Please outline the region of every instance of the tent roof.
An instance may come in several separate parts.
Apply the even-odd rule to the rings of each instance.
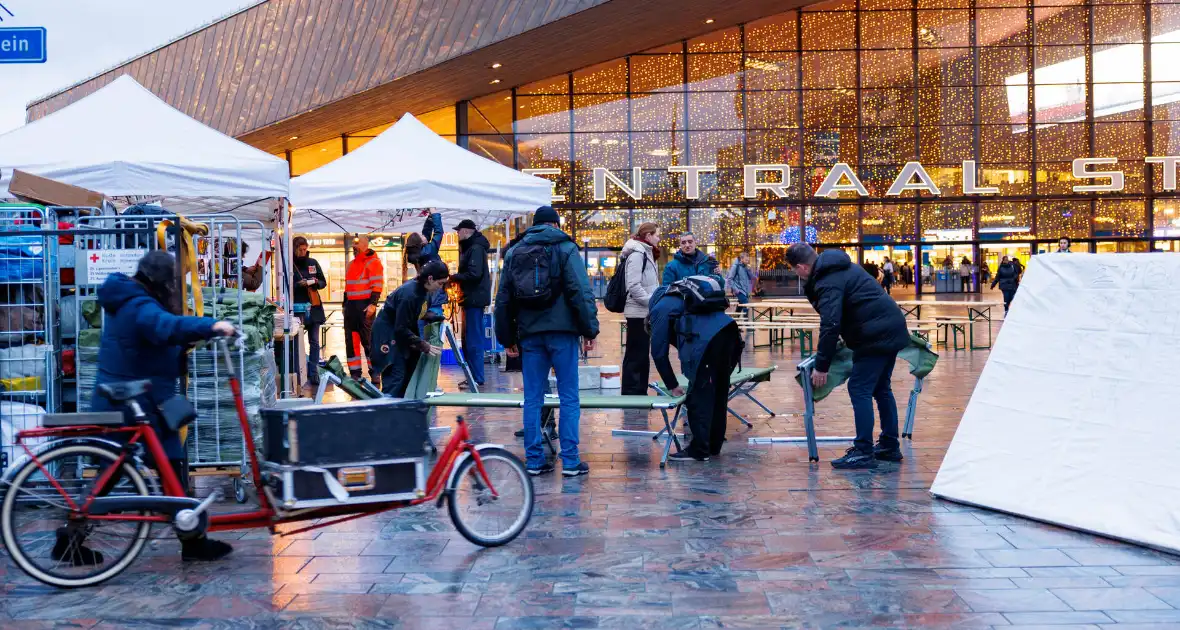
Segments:
[[[177,111],[125,74],[96,92],[55,113],[0,136],[0,197],[6,197],[14,168],[99,192],[112,197],[159,197],[168,209],[180,212],[209,212],[209,198],[232,198],[235,202],[226,205],[226,210],[250,201],[287,196],[290,179],[286,161],[258,150],[202,124]],[[254,203],[233,214],[242,218],[270,218],[273,204]]]
[[[466,218],[485,223],[527,213],[550,203],[553,182],[520,172],[477,155],[440,137],[411,115],[407,113],[394,125],[368,143],[342,157],[291,181],[291,201],[297,210],[293,227],[300,232],[376,231],[405,225],[406,229],[417,229],[420,214],[405,210],[432,208],[442,213],[447,223]]]

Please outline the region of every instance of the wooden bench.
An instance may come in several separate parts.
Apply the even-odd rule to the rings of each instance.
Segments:
[[[975,319],[961,316],[932,316],[927,319],[913,321],[916,325],[935,328],[936,334],[934,344],[953,348],[955,350],[964,350],[971,349],[971,342]]]

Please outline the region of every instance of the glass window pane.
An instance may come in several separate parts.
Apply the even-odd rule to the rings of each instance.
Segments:
[[[468,136],[468,150],[481,156],[492,160],[509,167],[513,167],[514,160],[511,133],[507,137],[501,136],[486,136],[474,135]]]
[[[855,127],[846,127],[838,129],[806,129],[804,137],[804,165],[829,165],[839,162],[855,164],[857,159],[857,133]],[[827,168],[821,168],[809,175],[815,178],[812,190],[817,187],[827,173]]]
[[[980,129],[980,142],[981,162],[1028,162],[1031,158],[1030,136],[1023,126],[1005,125],[982,125]]]
[[[736,247],[740,248],[750,243],[746,233],[745,207],[719,207],[717,208],[702,208],[689,210],[692,231],[698,242],[707,245],[714,245],[719,249]],[[719,256],[719,261],[724,259]]]
[[[680,233],[684,231],[687,226],[685,209],[681,208],[669,209],[635,208],[632,212],[632,218],[633,224],[636,228],[643,223],[648,222],[655,223],[660,226],[660,244],[666,251],[672,251],[676,249]],[[661,262],[666,264],[666,260]]]
[[[1086,7],[1037,6],[1034,10],[1034,20],[1036,24],[1036,41],[1039,46],[1067,44],[1085,44],[1088,30],[1088,16]]]
[[[1068,161],[1080,156],[1085,156],[1089,154],[1089,141],[1087,125],[1083,123],[1069,123],[1049,126],[1038,126],[1036,137],[1038,160],[1049,161]]]
[[[911,125],[915,122],[913,100],[915,96],[913,89],[906,89],[866,89],[861,91],[861,112],[862,124],[869,126],[892,126]]]
[[[922,234],[921,240],[928,241],[944,241],[967,240],[972,239],[975,214],[975,205],[968,203],[951,203],[934,202],[920,204],[920,215]]]
[[[569,75],[564,74],[549,78],[519,87],[516,90],[518,94],[569,94]]]
[[[569,97],[565,95],[533,96],[518,95],[516,99],[517,103],[517,120],[514,124],[515,132],[520,133],[532,134],[541,133],[555,133],[568,132],[570,128]]]
[[[920,161],[925,165],[960,163],[964,160],[974,159],[974,126],[951,126],[929,127],[924,126],[919,128],[920,154]]]
[[[803,88],[848,88],[852,89],[856,87],[856,53],[849,51],[839,52],[804,52],[802,60],[803,64]]]
[[[469,101],[467,107],[467,114],[468,134],[511,134],[513,118],[511,91],[503,91]]]
[[[925,125],[951,125],[974,124],[974,92],[973,88],[953,87],[943,88],[923,88],[918,90],[918,111],[919,121]]]
[[[590,247],[622,247],[628,237],[630,229],[630,212],[626,210],[606,209],[591,211],[577,211],[574,230],[578,241]]]
[[[731,91],[741,89],[741,72],[742,54],[693,54],[688,56],[689,70],[690,91]]]
[[[806,50],[856,49],[856,14],[852,12],[817,11],[804,13],[802,18],[803,28],[803,46]]]
[[[743,129],[743,105],[741,92],[689,92],[689,128],[695,130],[706,129]]]
[[[854,204],[825,204],[805,206],[805,220],[808,234],[814,229],[819,243],[854,243],[858,241],[858,207]]]
[[[980,85],[1004,85],[1028,84],[1029,57],[1027,48],[984,48],[979,50],[980,66]]]
[[[1180,200],[1173,199],[1159,200],[1154,202],[1153,235],[1159,237],[1175,237],[1180,236]]]
[[[1123,84],[1098,84],[1093,86],[1094,92],[1094,111],[1096,119],[1107,121],[1135,121],[1144,119],[1144,83],[1125,83]]]
[[[1151,81],[1180,81],[1180,43],[1151,43]]]
[[[618,59],[573,72],[574,93],[626,93],[628,85],[627,72],[627,63],[625,59]]]
[[[755,52],[746,54],[745,67],[746,90],[780,90],[795,89],[799,87],[798,72],[799,57],[797,53]]]
[[[861,11],[861,47],[865,49],[890,49],[911,48],[913,44],[913,11]]]
[[[768,208],[753,208],[747,209],[747,231],[750,242],[757,244],[788,244],[799,242],[801,211],[797,206],[777,206]]]
[[[915,144],[915,127],[864,127],[861,133],[861,164],[869,165],[880,164],[898,164],[917,159]]]
[[[457,134],[456,117],[456,110],[455,106],[450,106],[428,112],[417,116],[418,120],[437,134],[444,136],[448,135],[453,136]]]
[[[1152,83],[1153,119],[1163,121],[1180,120],[1180,83]]]
[[[614,169],[626,169],[631,167],[630,160],[631,147],[628,134],[624,133],[582,133],[574,134],[574,159],[577,169],[609,168]]]
[[[290,167],[293,176],[298,176],[307,173],[336,159],[343,155],[344,144],[342,138],[338,137],[291,151]]]
[[[697,38],[690,39],[688,43],[688,49],[690,53],[709,52],[738,52],[742,51],[741,42],[741,31],[736,27],[713,32]]]
[[[914,62],[912,52],[908,50],[887,51],[878,50],[861,52],[861,79],[862,87],[891,87],[914,86]]]
[[[1145,14],[1142,6],[1128,4],[1126,5],[1098,6],[1093,7],[1094,37],[1094,44],[1139,43],[1144,41]]]
[[[918,15],[918,46],[932,48],[965,47],[970,46],[970,12],[966,10],[919,10]]]
[[[747,51],[791,51],[798,50],[797,35],[797,12],[791,11],[752,22],[745,26],[745,42]]]
[[[1032,204],[1028,202],[1002,202],[984,201],[979,204],[980,219],[979,224],[979,240],[1016,240],[1032,237]]]
[[[1037,204],[1036,212],[1038,238],[1046,239],[1071,238],[1083,239],[1090,237],[1090,222],[1091,210],[1089,201],[1044,201]]]
[[[1094,123],[1095,143],[1093,155],[1105,157],[1116,157],[1122,160],[1133,160],[1142,161],[1146,156],[1145,127],[1143,123],[1135,122],[1101,123]]]
[[[981,46],[1020,46],[1029,44],[1029,22],[1026,8],[983,8],[977,10],[977,44]]]
[[[1042,195],[1073,195],[1072,187],[1081,183],[1072,177],[1072,161],[1064,161],[1056,162],[1042,161],[1037,163],[1037,171],[1038,193]]]
[[[856,94],[854,90],[804,90],[803,94],[804,106],[804,123],[807,128],[844,126],[857,124],[857,115]]]
[[[956,48],[947,48],[943,49],[919,49],[919,83],[924,86],[933,87],[956,86],[971,86],[975,84],[974,71],[974,60],[970,49]]]
[[[793,128],[799,125],[799,118],[798,106],[800,94],[794,91],[786,92],[751,92],[746,95],[747,108],[746,113],[746,127],[750,129],[769,128]]]
[[[684,55],[636,55],[631,57],[631,92],[660,92],[683,91],[684,67]]]
[[[564,134],[517,134],[516,138],[519,161],[518,168],[557,168],[568,169],[570,157],[570,135]]]
[[[864,243],[910,241],[915,240],[915,235],[917,206],[913,204],[866,204],[863,209],[862,230]]]
[[[1098,199],[1096,204],[1093,229],[1094,237],[1141,237],[1147,235],[1147,220],[1144,200],[1116,200]]]
[[[645,168],[666,168],[671,162],[672,158],[678,158],[683,155],[687,144],[687,137],[684,131],[663,131],[661,132],[639,133],[631,133],[632,154],[633,166],[639,166]]]
[[[754,130],[747,132],[746,163],[751,164],[789,164],[793,166],[799,166],[799,144],[800,134],[798,130]]]
[[[685,129],[685,100],[683,94],[650,94],[652,95],[633,96],[631,101],[632,115],[632,129],[638,131]]]
[[[981,124],[1019,124],[1023,127],[1028,121],[1028,111],[1029,89],[1027,85],[1016,85],[1012,86],[983,86],[979,87],[980,108],[979,115]]]
[[[580,132],[593,131],[627,131],[628,125],[628,101],[625,95],[607,95],[574,95],[574,131]]]
[[[744,162],[743,132],[737,131],[694,131],[689,134],[691,153],[689,159],[691,164],[702,164],[715,165],[721,168],[729,167],[734,168],[741,168]]]

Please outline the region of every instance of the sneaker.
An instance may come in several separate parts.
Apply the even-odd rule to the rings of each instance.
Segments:
[[[514,436],[518,438],[523,438],[524,434],[525,433],[523,428],[514,432]]]
[[[531,466],[526,469],[529,475],[536,476],[553,472],[555,469],[554,464],[547,462],[538,467],[533,467]]]
[[[874,448],[874,456],[876,460],[891,462],[901,462],[903,459],[903,455],[898,445],[891,448],[882,447],[879,443]]]
[[[855,447],[850,447],[846,452],[845,456],[832,461],[831,464],[833,468],[842,470],[857,469],[875,469],[878,465],[876,458],[870,453],[864,453],[860,451]]]
[[[585,475],[588,475],[590,471],[590,467],[585,462],[581,462],[573,467],[563,467],[562,475],[568,477],[573,477]]]
[[[183,561],[212,561],[219,560],[230,554],[233,550],[232,545],[202,536],[195,539],[181,541]]]
[[[51,553],[51,558],[56,562],[67,562],[72,566],[90,566],[102,564],[104,560],[103,554],[83,546],[84,537],[80,534],[70,534],[64,527],[58,529],[56,533],[56,541]]]
[[[704,462],[709,461],[710,457],[708,456],[699,457],[693,455],[686,450],[682,450],[675,453],[670,454],[668,458],[669,461],[687,462],[688,461],[697,461]]]

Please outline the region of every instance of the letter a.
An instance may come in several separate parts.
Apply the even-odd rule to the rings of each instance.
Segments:
[[[907,190],[926,191],[936,196],[942,194],[927,172],[919,162],[912,161],[906,163],[887,192],[886,196],[899,196]],[[911,182],[915,175],[919,178],[919,182]]]
[[[817,197],[836,197],[839,192],[846,191],[856,192],[859,196],[869,196],[867,191],[848,163],[835,163],[815,193]],[[849,179],[848,185],[839,183],[845,177]]]

